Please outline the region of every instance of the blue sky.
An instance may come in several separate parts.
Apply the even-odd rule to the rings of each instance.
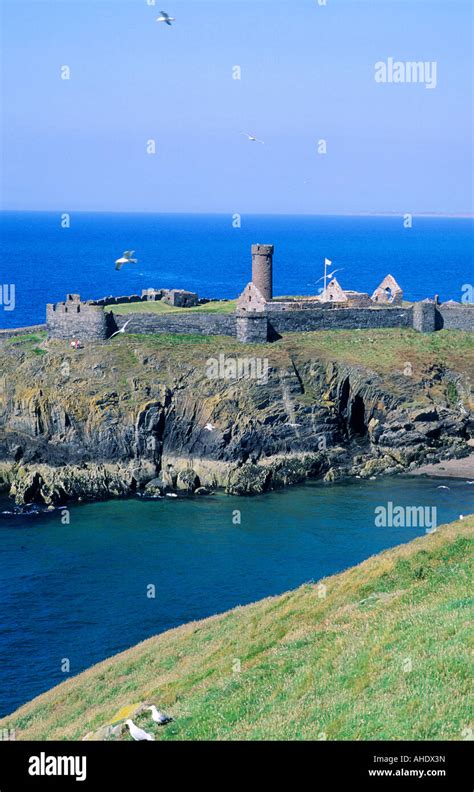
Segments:
[[[472,80],[471,7],[468,0],[329,1],[321,8],[316,0],[220,0],[213,2],[158,0],[153,8],[144,0],[61,0],[57,2],[3,0],[3,209],[187,212],[270,213],[423,212],[472,213]],[[437,61],[437,87],[431,91],[422,84],[376,84],[373,65],[390,57],[402,61]],[[162,7],[178,20],[172,28],[154,22]],[[248,142],[241,130],[257,135],[266,145]],[[60,80],[60,68],[65,64],[71,68],[71,80]],[[156,139],[157,155],[146,154],[146,141]],[[317,154],[317,140],[327,140],[327,154]],[[232,67],[241,66],[242,80],[232,80]]]

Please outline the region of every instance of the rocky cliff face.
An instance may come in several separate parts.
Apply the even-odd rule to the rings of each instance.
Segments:
[[[0,485],[20,504],[32,502],[51,504],[81,497],[110,497],[141,492],[154,495],[173,490],[190,493],[222,487],[229,493],[249,494],[303,481],[306,477],[323,477],[329,481],[348,475],[369,476],[402,472],[423,462],[467,454],[467,442],[473,432],[470,372],[434,362],[420,367],[416,377],[394,364],[391,371],[381,373],[364,365],[337,360],[296,348],[233,348],[234,340],[226,339],[225,354],[268,354],[267,381],[209,378],[208,357],[216,352],[202,344],[176,348],[131,337],[75,351],[62,342],[6,343],[0,348]]]

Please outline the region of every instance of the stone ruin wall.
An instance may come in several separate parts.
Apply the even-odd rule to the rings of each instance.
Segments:
[[[262,342],[275,339],[281,334],[292,332],[308,332],[327,329],[344,329],[348,330],[405,327],[412,327],[420,332],[432,332],[445,328],[474,332],[474,306],[451,303],[439,304],[429,301],[419,302],[406,307],[400,304],[384,304],[364,306],[336,303],[320,303],[311,299],[279,299],[267,302],[254,283],[250,282],[244,290],[237,304],[237,310],[233,314],[191,313],[156,314],[147,312],[122,315],[113,313],[113,307],[119,303],[134,303],[145,302],[149,295],[147,289],[141,296],[111,297],[82,303],[78,294],[68,294],[65,302],[47,305],[47,328],[49,337],[66,340],[97,341],[104,340],[127,323],[125,332],[143,334],[160,333],[232,336],[243,342]],[[259,256],[253,256],[257,263],[263,258],[262,253],[268,246],[257,246]],[[265,266],[270,258],[265,258]]]
[[[129,321],[125,333],[152,334],[152,333],[169,334],[225,335],[236,336],[236,314],[200,314],[196,313],[188,314],[168,314],[163,315],[147,313],[136,313],[132,314],[114,315],[117,330]]]
[[[92,305],[78,301],[69,301],[65,303],[47,304],[47,328],[49,337],[64,340],[78,339],[82,341],[95,341],[106,340],[109,334],[109,319],[103,307]]]
[[[47,324],[40,324],[38,325],[26,326],[19,328],[14,328],[0,329],[0,341],[27,334],[32,334],[43,331],[47,330]]]
[[[349,329],[353,330],[398,327],[413,327],[413,312],[411,308],[406,309],[388,308],[336,308],[328,309],[320,308],[280,312],[269,312],[268,317],[269,325],[276,333],[297,332],[307,332],[326,329]]]
[[[448,303],[437,306],[436,315],[436,330],[443,329],[450,329],[463,330],[467,332],[474,332],[474,304],[458,305]]]
[[[231,314],[182,313],[163,315],[148,313],[140,313],[123,315],[106,312],[102,306],[80,303],[79,310],[73,305],[47,306],[47,325],[49,337],[67,340],[77,338],[83,341],[97,341],[106,339],[113,331],[119,329],[128,321],[126,332],[142,334],[160,333],[210,335],[226,335],[236,337],[241,341],[262,342],[288,332],[308,332],[327,329],[342,329],[351,330],[401,327],[406,328],[412,327],[421,332],[433,332],[440,329],[457,329],[474,333],[474,306],[455,305],[437,306],[433,303],[417,303],[409,307],[347,308],[306,304],[304,308],[273,303],[266,311],[243,315],[239,313]]]

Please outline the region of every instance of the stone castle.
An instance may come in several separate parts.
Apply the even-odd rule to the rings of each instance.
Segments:
[[[47,305],[46,325],[49,337],[66,340],[103,341],[122,328],[128,333],[173,333],[213,335],[230,335],[245,343],[262,343],[277,339],[281,334],[289,332],[309,332],[313,330],[411,327],[421,332],[432,332],[444,328],[474,332],[474,306],[453,302],[439,303],[437,298],[414,303],[403,303],[403,291],[391,275],[387,275],[371,296],[367,293],[343,289],[335,278],[330,279],[320,295],[294,298],[273,298],[273,245],[252,245],[252,278],[238,298],[235,312],[224,314],[188,311],[158,314],[145,311],[124,315],[113,308],[119,304],[160,300],[171,306],[185,309],[209,303],[194,293],[180,289],[144,289],[141,296],[109,297],[101,300],[82,302],[78,294],[69,294],[64,302]]]

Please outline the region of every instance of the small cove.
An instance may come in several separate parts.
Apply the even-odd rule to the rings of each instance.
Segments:
[[[97,662],[167,629],[315,581],[355,565],[371,555],[424,534],[424,527],[376,527],[375,508],[387,505],[436,508],[438,525],[458,518],[459,514],[474,513],[474,486],[462,480],[418,477],[342,482],[331,485],[316,483],[251,498],[231,497],[219,494],[203,499],[114,500],[70,506],[70,525],[61,524],[61,510],[29,516],[0,513],[1,554],[0,577],[0,601],[2,616],[0,624],[0,715],[7,714],[26,701]],[[60,671],[63,659],[70,660],[70,675]],[[12,503],[0,501],[0,512],[9,512]],[[150,584],[156,587],[156,597],[147,597]],[[240,524],[236,523],[236,512],[240,512]]]

